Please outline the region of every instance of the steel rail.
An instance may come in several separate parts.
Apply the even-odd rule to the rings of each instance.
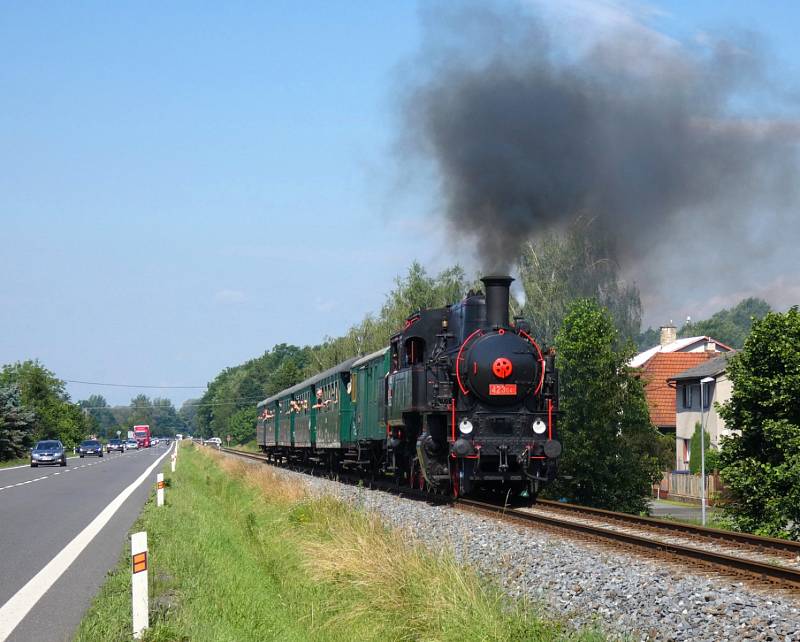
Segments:
[[[217,450],[224,452],[228,452],[228,453],[243,457],[266,462],[267,460],[266,456],[256,453],[223,447],[221,447]]]
[[[671,531],[686,535],[702,537],[722,542],[732,542],[758,548],[783,552],[789,552],[800,556],[800,542],[751,534],[679,523],[673,521],[649,517],[645,517],[590,507],[546,500],[537,500],[536,506],[587,515],[607,520],[613,520],[647,528]]]
[[[538,524],[577,532],[598,539],[621,543],[626,545],[708,564],[729,572],[733,569],[762,580],[789,586],[793,588],[800,588],[800,570],[788,567],[769,564],[744,558],[739,558],[699,548],[670,543],[627,533],[540,514],[535,514],[468,499],[459,498],[455,501],[455,505],[479,512],[523,522],[532,527]]]

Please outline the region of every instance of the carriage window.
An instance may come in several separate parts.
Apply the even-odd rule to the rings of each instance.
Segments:
[[[351,396],[351,400],[355,403],[357,400],[357,386],[358,380],[357,373],[353,373],[350,380],[349,384],[348,384]]]

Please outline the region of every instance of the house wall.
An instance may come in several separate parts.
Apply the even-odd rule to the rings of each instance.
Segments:
[[[687,470],[690,452],[689,443],[694,432],[696,423],[701,423],[700,390],[700,384],[698,379],[690,382],[680,383],[676,386],[676,470]],[[719,415],[716,404],[722,404],[731,397],[732,384],[724,373],[717,376],[714,384],[707,385],[705,390],[711,392],[710,404],[708,408],[704,408],[702,413],[706,430],[709,434],[712,447],[718,449],[721,436],[727,436],[732,433],[726,426],[724,421]],[[684,391],[685,387],[691,387],[691,404],[687,405]]]

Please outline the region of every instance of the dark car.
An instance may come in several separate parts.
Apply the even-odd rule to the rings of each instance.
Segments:
[[[107,445],[107,452],[117,451],[118,452],[125,452],[125,445],[123,441],[119,439],[110,439]]]
[[[102,444],[97,440],[85,440],[80,443],[77,449],[78,456],[82,458],[88,455],[103,457],[103,451]]]
[[[31,459],[30,463],[31,467],[36,467],[40,465],[58,465],[67,466],[66,454],[62,443],[57,440],[45,440],[38,442],[31,452]]]

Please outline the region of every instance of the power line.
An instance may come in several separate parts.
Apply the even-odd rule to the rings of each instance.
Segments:
[[[255,403],[262,401],[261,397],[256,399],[245,399],[223,402],[215,402],[191,403],[188,401],[181,405],[181,407],[188,404],[189,407],[207,407],[216,406],[235,405]],[[109,410],[118,409],[143,410],[164,410],[164,406],[128,406],[124,405],[116,406],[107,405],[105,406],[78,406],[83,410],[98,410],[105,409]],[[174,409],[179,410],[174,406],[169,406]]]
[[[207,385],[199,386],[183,386],[161,385],[144,385],[122,384],[116,383],[94,382],[75,380],[63,379],[64,382],[101,386],[132,388],[143,388],[166,389],[203,389],[207,387]]]

